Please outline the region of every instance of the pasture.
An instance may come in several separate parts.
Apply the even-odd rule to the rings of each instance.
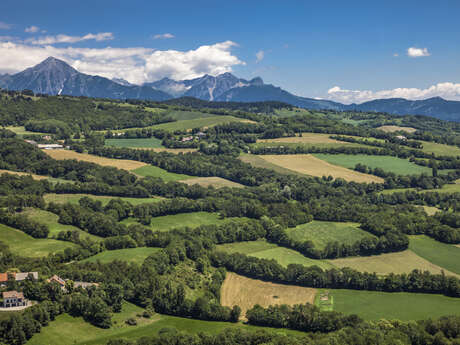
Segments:
[[[178,181],[189,185],[193,185],[197,184],[203,187],[207,187],[211,186],[215,188],[221,188],[225,187],[236,188],[242,188],[245,186],[244,185],[219,177],[198,177],[194,178],[190,178],[185,180]]]
[[[85,259],[80,262],[95,262],[108,263],[117,260],[125,261],[131,263],[141,265],[147,257],[160,251],[160,248],[144,247],[139,247],[135,248],[131,248],[112,250],[107,250]]]
[[[207,128],[215,126],[221,124],[233,122],[249,122],[249,120],[242,119],[232,116],[228,116],[217,116],[203,117],[192,119],[179,120],[179,121],[164,123],[152,126],[151,128],[157,129],[161,129],[172,132],[175,131],[186,131],[191,130],[195,128]]]
[[[153,137],[151,138],[147,138],[121,139],[115,138],[117,139],[105,139],[105,146],[119,147],[130,148],[162,148],[162,140]]]
[[[430,168],[417,165],[407,160],[391,156],[376,156],[360,154],[356,155],[340,154],[313,154],[317,158],[332,164],[346,168],[352,169],[359,163],[363,164],[371,168],[380,168],[387,172],[392,172],[398,175],[418,175],[424,173],[431,175],[432,172]]]
[[[350,245],[364,238],[375,237],[364,230],[359,229],[359,224],[347,222],[335,222],[313,221],[309,223],[299,225],[294,228],[290,228],[286,229],[286,232],[291,239],[298,242],[304,242],[308,240],[312,241],[315,247],[320,249],[324,249],[328,243],[336,241]]]
[[[456,146],[436,143],[424,141],[421,141],[421,142],[423,146],[422,151],[428,153],[433,153],[438,156],[460,156],[460,148]]]
[[[142,162],[130,160],[118,159],[107,158],[88,154],[80,153],[74,152],[76,151],[58,149],[60,150],[44,150],[44,152],[54,159],[59,160],[72,159],[94,163],[102,166],[106,166],[115,167],[120,169],[124,169],[129,171],[137,169],[148,165]]]
[[[349,314],[356,314],[367,320],[392,319],[398,319],[404,321],[425,319],[432,318],[434,319],[446,315],[460,315],[460,299],[441,295],[413,293],[387,293],[387,292],[333,289],[323,290],[320,291],[328,291],[333,300],[333,310]]]
[[[460,193],[460,179],[457,179],[454,183],[448,184],[443,185],[443,187],[439,189],[429,189],[427,190],[412,188],[390,189],[384,190],[378,193],[385,194],[391,194],[399,192],[412,191],[417,191],[421,193],[429,192],[446,193]]]
[[[290,137],[285,137],[270,139],[263,139],[257,140],[257,142],[264,143],[296,143],[317,144],[339,144],[348,145],[352,143],[338,141],[329,137],[333,134],[311,133],[304,132],[300,138],[300,136]]]
[[[97,200],[101,202],[103,206],[107,205],[110,200],[115,199],[121,199],[124,201],[130,202],[132,205],[136,205],[140,204],[158,202],[165,199],[161,197],[147,198],[135,198],[127,197],[105,196],[101,195],[81,194],[52,194],[45,194],[44,197],[45,202],[49,203],[51,202],[63,204],[64,203],[78,204],[79,200],[84,197],[88,197]]]
[[[334,267],[333,265],[324,260],[318,260],[309,258],[294,250],[287,248],[278,246],[275,244],[267,242],[264,240],[241,242],[218,245],[216,249],[230,253],[240,253],[256,257],[262,259],[274,260],[286,268],[290,264],[298,264],[306,266],[317,266],[323,269],[329,269]]]
[[[161,216],[152,218],[151,223],[148,227],[155,231],[167,231],[174,228],[188,227],[193,228],[197,227],[201,225],[219,224],[225,222],[225,219],[220,219],[218,213],[200,212],[194,212],[190,213],[183,213],[172,215]],[[138,222],[133,218],[128,218],[120,222],[127,225],[132,224]]]
[[[398,274],[405,273],[409,273],[415,269],[422,271],[428,271],[433,274],[439,274],[444,270],[445,274],[460,278],[460,275],[448,271],[438,266],[419,256],[410,250],[404,250],[406,251],[362,257],[351,257],[328,260],[329,263],[340,268],[349,267],[362,272],[376,273],[382,275],[393,273]]]
[[[24,128],[24,126],[7,126],[9,127],[4,127],[7,129],[15,133],[16,133],[17,136],[22,137],[25,135],[40,135],[42,134],[45,135],[49,133],[35,132],[29,131]]]
[[[146,176],[154,177],[158,177],[166,182],[173,181],[185,180],[191,178],[189,175],[173,173],[156,166],[150,165],[144,165],[135,169],[131,171],[139,176],[148,177]]]
[[[412,133],[416,131],[416,129],[411,127],[404,127],[393,125],[385,125],[375,128],[386,132],[392,132],[403,131],[408,133]]]
[[[258,304],[264,307],[272,305],[278,305],[285,304],[289,305],[310,303],[313,304],[315,299],[316,289],[303,287],[292,285],[285,285],[262,281],[241,276],[231,272],[228,272],[221,288],[221,304],[230,307],[237,305],[243,310],[241,316],[244,317],[247,310]]]
[[[410,240],[409,249],[421,257],[436,265],[437,265],[447,270],[460,275],[460,248],[455,246],[440,242],[423,235],[421,236],[409,236]]]
[[[331,176],[334,178],[342,178],[348,181],[352,181],[360,183],[369,183],[373,182],[378,183],[383,183],[383,179],[379,177],[362,173],[348,169],[344,167],[332,164],[313,155],[307,154],[299,154],[295,155],[262,155],[260,157],[270,163],[275,164],[287,169],[296,171],[303,174],[319,177],[326,176]]]
[[[8,245],[12,252],[20,254],[22,256],[36,258],[45,257],[50,254],[62,251],[67,248],[71,248],[78,247],[74,244],[69,242],[59,241],[51,239],[36,239],[19,230],[0,224],[0,242]]]

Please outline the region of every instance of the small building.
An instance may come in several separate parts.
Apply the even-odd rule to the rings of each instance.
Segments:
[[[37,142],[33,140],[24,140],[25,142],[35,146],[37,146]]]
[[[56,275],[54,275],[46,281],[49,283],[53,283],[54,282],[60,285],[61,289],[65,290],[66,283],[63,279]]]
[[[38,280],[38,272],[21,272],[15,274],[15,280],[18,282],[24,281],[28,278],[32,279],[33,280]]]
[[[407,138],[406,137],[401,135],[397,135],[396,138],[400,140],[407,140]]]
[[[86,289],[93,286],[98,287],[99,285],[98,283],[84,282],[79,281],[75,281],[74,284],[74,288],[80,288]]]
[[[63,147],[63,145],[59,144],[38,144],[37,146],[38,148],[47,150],[48,149],[62,149]]]
[[[47,135],[46,135],[42,137],[43,140],[50,141],[52,139],[51,136]]]
[[[27,306],[27,301],[24,297],[23,293],[22,292],[12,291],[6,291],[8,292],[3,292],[2,297],[3,295],[3,306],[4,308],[17,307]]]
[[[181,142],[187,142],[193,140],[194,138],[193,136],[189,136],[187,137],[183,137],[181,140]]]

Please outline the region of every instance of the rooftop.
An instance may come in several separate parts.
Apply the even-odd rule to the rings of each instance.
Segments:
[[[12,291],[6,291],[8,292],[3,292],[3,298],[20,298],[24,299],[24,296],[22,292]]]

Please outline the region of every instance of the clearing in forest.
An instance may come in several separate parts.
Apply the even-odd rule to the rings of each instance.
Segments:
[[[244,316],[247,310],[258,304],[264,307],[272,305],[278,305],[285,304],[289,305],[310,303],[313,304],[315,299],[316,289],[290,285],[277,284],[249,278],[241,276],[231,272],[228,272],[221,289],[221,305],[231,307],[237,304],[242,310],[242,316]]]
[[[362,239],[367,238],[374,237],[373,235],[359,228],[359,223],[342,222],[312,221],[308,223],[299,225],[294,228],[289,228],[285,230],[289,238],[295,241],[300,242],[311,240],[316,248],[320,249],[324,249],[328,243],[337,241],[337,242],[350,245]]]
[[[349,267],[362,272],[376,273],[381,275],[393,273],[398,274],[411,272],[415,269],[422,271],[428,271],[433,274],[440,274],[443,270],[446,275],[455,276],[460,279],[460,275],[447,271],[441,267],[434,264],[419,256],[410,250],[406,250],[401,252],[389,253],[378,255],[362,257],[352,257],[329,260],[327,261],[338,267]]]
[[[329,137],[334,134],[313,133],[309,133],[305,132],[307,133],[302,133],[301,137],[297,136],[293,137],[285,137],[270,139],[261,139],[256,142],[265,143],[297,143],[318,144],[334,144],[338,143],[346,145],[351,143],[336,140]]]
[[[179,181],[188,179],[193,177],[188,175],[170,172],[166,170],[156,166],[150,165],[144,165],[131,171],[140,176],[146,177],[148,176],[153,177],[157,177],[161,178],[164,182],[175,181]]]
[[[383,179],[379,177],[358,172],[339,166],[331,164],[310,154],[299,154],[297,155],[261,155],[260,157],[270,163],[305,174],[318,177],[327,176],[331,176],[334,178],[342,178],[348,181],[352,181],[360,183],[369,183],[373,182],[378,183],[383,183]]]
[[[160,251],[160,248],[146,247],[138,247],[136,248],[131,248],[112,250],[107,250],[99,253],[86,259],[82,260],[82,262],[94,262],[109,263],[116,260],[124,261],[141,265],[147,257]]]
[[[142,162],[130,160],[119,159],[115,159],[103,157],[87,154],[82,153],[78,153],[74,151],[68,150],[44,150],[44,152],[54,159],[58,160],[73,159],[94,163],[102,166],[106,166],[115,167],[121,169],[128,170],[128,171],[137,169],[149,165]]]
[[[105,139],[105,146],[117,147],[128,148],[162,148],[162,140],[153,137],[151,138],[123,138]]]
[[[191,178],[184,180],[178,181],[189,185],[193,185],[197,184],[203,187],[214,186],[212,187],[219,188],[225,187],[238,188],[242,188],[245,186],[244,185],[219,177],[197,177],[195,178]]]
[[[375,128],[385,132],[389,132],[404,131],[410,133],[412,133],[416,131],[416,129],[411,127],[404,127],[393,125],[385,125]]]
[[[232,116],[228,116],[217,116],[197,118],[195,119],[181,120],[173,122],[164,123],[152,126],[151,128],[158,129],[162,129],[168,131],[174,131],[181,130],[179,131],[187,130],[191,130],[195,128],[207,128],[226,123],[235,122],[254,122],[249,120],[239,118]]]

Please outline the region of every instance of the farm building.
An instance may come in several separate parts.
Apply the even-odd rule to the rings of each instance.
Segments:
[[[22,292],[12,291],[2,292],[3,302],[3,306],[4,308],[17,307],[27,306],[27,301],[24,297],[23,293]]]
[[[20,282],[25,281],[29,276],[29,278],[34,280],[38,280],[38,272],[21,272],[17,273],[13,272],[8,272],[4,273],[0,273],[0,286],[2,285],[6,285],[9,276],[14,277],[15,281]]]
[[[38,144],[37,147],[41,149],[62,149],[63,147],[63,145],[57,144]]]

